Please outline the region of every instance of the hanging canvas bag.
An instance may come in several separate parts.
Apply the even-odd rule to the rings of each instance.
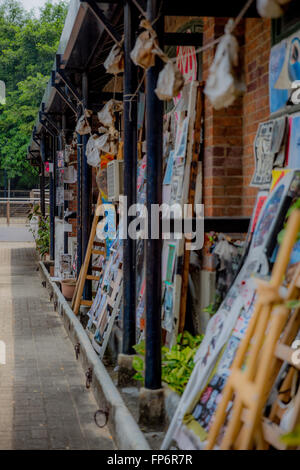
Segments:
[[[261,16],[267,18],[277,18],[281,16],[284,12],[284,11],[281,6],[290,2],[290,0],[257,0],[257,10],[260,15]]]
[[[76,126],[76,132],[82,135],[90,134],[91,132],[91,128],[88,122],[87,118],[88,118],[92,116],[92,111],[86,109],[84,113],[79,119]]]
[[[231,18],[225,27],[225,33],[218,45],[214,59],[209,71],[209,76],[204,91],[213,106],[216,110],[230,106],[240,94],[246,90],[244,82],[238,76],[239,54],[238,55],[239,48],[237,40],[231,33],[233,22]]]
[[[120,112],[123,108],[123,102],[118,100],[110,99],[105,105],[97,115],[100,122],[103,126],[109,127],[114,125],[115,118],[114,113],[116,112]]]
[[[156,34],[151,25],[147,20],[142,20],[140,24],[141,28],[142,27],[146,29],[139,35],[137,39],[134,47],[131,52],[130,56],[135,65],[139,66],[145,69],[149,68],[155,64],[155,53],[158,48],[158,44]]]
[[[109,54],[104,63],[104,66],[107,72],[115,75],[120,73],[124,71],[124,54],[122,48],[117,44],[115,44],[111,50]]]
[[[160,100],[170,100],[178,95],[182,89],[184,85],[184,78],[182,74],[176,65],[171,62],[167,62],[166,64],[159,74],[157,83],[157,87],[154,91]]]
[[[93,167],[98,167],[100,164],[100,155],[99,148],[97,148],[97,142],[98,138],[97,135],[94,135],[89,138],[86,148],[87,163]]]

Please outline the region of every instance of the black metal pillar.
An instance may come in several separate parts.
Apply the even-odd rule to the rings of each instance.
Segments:
[[[46,135],[42,134],[40,142],[41,166],[40,164],[40,203],[42,216],[45,217],[46,213],[45,206],[45,167],[44,162],[46,161],[45,142],[45,136]]]
[[[48,144],[50,143],[51,147],[50,151],[52,156],[51,162],[53,165],[52,172],[50,172],[50,260],[54,261],[55,255],[55,205],[56,201],[55,200],[56,196],[55,185],[55,162],[53,148],[54,143],[54,139],[51,135],[48,140]]]
[[[86,259],[85,258],[87,248],[90,234],[91,224],[90,225],[91,217],[91,185],[91,167],[87,164],[86,147],[90,135],[84,135],[83,138],[82,165],[82,260]],[[82,78],[82,92],[84,108],[83,111],[88,108],[88,78],[86,73],[83,73]],[[92,294],[91,291],[91,281],[86,281],[83,295],[84,299],[90,299]]]
[[[43,161],[41,161],[40,166],[40,210],[43,218],[45,218],[45,186],[44,169],[44,165]]]
[[[62,150],[64,150],[65,142],[66,119],[66,115],[64,113],[62,116]],[[64,254],[68,254],[68,239],[69,237],[68,232],[64,232]],[[68,210],[69,204],[68,202],[65,198],[64,203],[64,214],[65,216],[65,212]],[[64,190],[67,190],[68,188],[68,184],[64,184]],[[65,223],[68,223],[68,219],[63,219],[67,222]]]
[[[130,53],[133,48],[138,25],[136,9],[132,5],[131,1],[126,1],[124,8],[124,46],[125,60],[124,83],[124,196],[127,197],[127,208],[136,203],[136,184],[137,162],[137,96],[133,96],[137,87],[137,69],[130,57]],[[124,240],[123,285],[124,304],[123,323],[123,354],[135,354],[133,347],[136,342],[136,242],[128,237]],[[127,228],[131,221],[129,216],[127,222]]]
[[[163,101],[159,100],[154,91],[157,84],[158,75],[162,67],[160,59],[156,58],[156,65],[147,70],[146,95],[146,128],[147,150],[147,199],[148,221],[148,239],[146,242],[146,349],[145,372],[145,387],[149,389],[157,389],[161,388],[161,262],[162,238],[151,240],[151,208],[153,204],[161,204],[162,200],[162,171],[163,149]],[[158,19],[161,0],[148,0],[147,5],[147,14],[150,21],[156,20],[153,26],[157,33],[160,45],[162,48],[163,26],[163,17]]]
[[[81,165],[82,143],[82,136],[79,134],[77,134],[77,278],[78,280],[82,262],[82,235],[81,214]]]

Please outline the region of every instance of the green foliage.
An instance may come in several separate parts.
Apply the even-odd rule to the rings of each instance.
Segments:
[[[49,218],[47,215],[44,219],[40,210],[40,206],[36,204],[32,209],[28,215],[28,220],[31,221],[35,216],[38,220],[38,224],[37,233],[33,228],[29,228],[29,231],[33,234],[34,240],[35,238],[36,247],[41,257],[49,253],[50,245],[50,229]]]
[[[28,164],[26,157],[31,134],[45,87],[48,81],[57,49],[67,10],[67,2],[61,1],[54,5],[51,1],[47,1],[44,7],[40,8],[40,15],[37,19],[32,12],[26,12],[18,0],[5,0],[0,7],[0,79],[6,83],[6,104],[0,106],[0,161],[1,169],[6,169],[9,179],[21,175],[24,186],[34,185],[38,171]]]
[[[282,442],[289,446],[290,447],[296,447],[300,445],[300,425],[298,425],[294,431],[284,435],[281,438]]]
[[[212,316],[217,312],[220,305],[222,301],[222,300],[221,296],[217,294],[215,298],[214,302],[213,302],[203,309],[203,311],[209,313],[210,316]]]
[[[193,337],[189,332],[185,331],[183,335],[182,334],[178,335],[176,344],[170,350],[166,347],[162,346],[162,381],[168,384],[169,387],[178,393],[182,394],[192,372],[194,367],[194,356],[203,338],[203,335]],[[144,382],[144,366],[145,342],[142,341],[134,347],[135,351],[141,356],[135,356],[133,363],[133,367],[137,372],[134,377],[137,380]]]
[[[291,300],[286,302],[286,306],[291,309],[295,309],[300,307],[300,300]]]
[[[300,209],[300,198],[298,198],[291,206],[287,212],[285,222],[283,229],[279,232],[277,238],[278,244],[281,244],[282,242],[286,231],[287,221],[292,212],[296,209]],[[297,241],[300,240],[300,231],[298,234]]]

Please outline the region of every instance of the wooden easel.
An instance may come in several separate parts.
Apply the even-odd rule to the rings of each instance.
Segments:
[[[292,343],[300,329],[300,308],[296,308],[290,318],[282,336],[275,349],[275,357],[280,365],[284,362],[290,366],[290,368],[278,391],[278,395],[272,406],[271,411],[268,417],[263,417],[263,424],[262,422],[264,440],[273,447],[279,450],[284,450],[288,447],[280,439],[284,433],[279,425],[281,419],[284,411],[280,406],[279,398],[284,399],[288,398],[289,392],[293,378],[293,376],[297,369],[300,370],[300,365],[293,363],[292,358],[294,351],[291,347]],[[300,421],[300,387],[296,395],[296,404],[291,425],[292,428],[296,426]],[[295,275],[296,287],[300,289],[300,266]],[[279,364],[276,368],[276,372],[279,372]]]
[[[278,340],[289,315],[289,310],[279,295],[279,291],[300,227],[300,210],[296,210],[291,215],[288,222],[285,236],[274,265],[270,282],[259,281],[257,290],[258,296],[256,307],[245,336],[239,347],[216,414],[214,422],[209,432],[207,445],[206,449],[213,449],[225,421],[229,403],[233,402],[230,418],[220,445],[220,449],[251,449],[255,441],[256,449],[265,449],[266,447],[263,435],[262,424],[262,414],[266,399],[270,391],[276,363],[274,356]],[[295,276],[289,289],[288,298],[292,299],[295,294],[299,295],[298,280]]]
[[[99,272],[99,275],[94,275],[88,274],[88,271],[92,255],[105,255],[105,242],[97,242],[95,241],[97,225],[99,220],[99,215],[97,215],[97,209],[101,202],[101,194],[99,193],[96,206],[91,230],[88,244],[84,261],[81,268],[79,277],[77,281],[76,287],[72,301],[72,309],[77,316],[81,305],[90,307],[93,303],[92,299],[88,300],[83,300],[82,297],[85,284],[87,280],[98,281],[100,280],[100,275],[102,268],[96,266],[92,266],[92,271]]]

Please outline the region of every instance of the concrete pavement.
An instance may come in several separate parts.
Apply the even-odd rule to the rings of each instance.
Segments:
[[[34,240],[31,232],[29,232],[28,227],[24,224],[15,224],[8,226],[4,224],[0,224],[0,242],[33,242]]]
[[[0,243],[0,340],[5,341],[7,354],[6,365],[0,365],[0,449],[114,449],[111,436],[107,428],[101,429],[95,425],[93,416],[98,407],[91,390],[85,389],[85,377],[80,364],[76,361],[73,347],[67,336],[60,317],[54,311],[46,290],[42,288],[40,278],[36,268],[34,244],[29,243]]]

